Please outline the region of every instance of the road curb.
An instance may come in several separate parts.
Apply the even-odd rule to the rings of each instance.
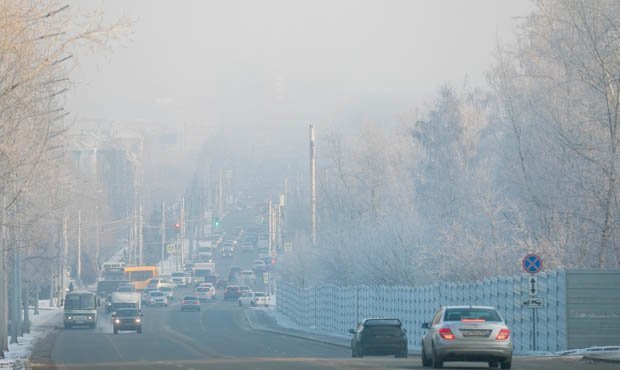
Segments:
[[[350,349],[350,346],[345,345],[326,340],[308,336],[305,336],[301,334],[297,334],[288,332],[281,330],[272,329],[260,327],[256,327],[252,322],[252,321],[248,316],[247,310],[244,308],[244,315],[249,325],[253,330],[271,333],[295,338],[302,339],[319,343],[326,344],[343,348]]]

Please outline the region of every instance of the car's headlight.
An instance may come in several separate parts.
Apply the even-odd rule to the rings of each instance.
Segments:
[[[88,320],[92,320],[94,318],[92,316],[88,316]]]
[[[120,320],[119,319],[115,319],[115,323],[119,324],[120,322]]]
[[[72,320],[72,316],[67,316],[68,321],[69,320]]]
[[[136,318],[135,321],[136,323],[140,323],[141,321],[141,319],[140,318]]]

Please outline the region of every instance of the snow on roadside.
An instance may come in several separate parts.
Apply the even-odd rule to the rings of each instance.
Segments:
[[[30,318],[31,322],[30,333],[26,334],[22,337],[18,337],[18,343],[9,344],[9,351],[5,352],[5,359],[0,359],[0,369],[20,369],[25,368],[25,361],[30,357],[33,347],[37,341],[45,337],[60,322],[62,315],[62,310],[56,307],[50,307],[49,300],[41,300],[39,303],[39,314],[34,316],[34,308],[30,307]]]

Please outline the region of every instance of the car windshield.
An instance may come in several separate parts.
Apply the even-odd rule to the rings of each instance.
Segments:
[[[139,315],[139,314],[138,310],[134,309],[121,309],[116,311],[116,316],[119,317],[134,317]]]
[[[497,322],[501,321],[500,316],[495,309],[475,308],[448,308],[445,312],[444,317],[444,321],[484,321]]]
[[[198,300],[198,298],[194,296],[185,296],[183,299],[183,300],[188,301],[194,301]]]
[[[200,287],[195,290],[200,293],[209,292],[210,290],[209,288],[205,287]]]
[[[174,274],[173,272],[171,276],[174,277],[184,277],[185,275],[185,273],[183,272],[175,272]]]
[[[256,292],[255,295],[255,297],[264,297],[266,296],[265,293],[260,292]]]
[[[164,296],[164,293],[160,291],[152,291],[154,292],[150,292],[150,296],[153,297],[160,297]]]

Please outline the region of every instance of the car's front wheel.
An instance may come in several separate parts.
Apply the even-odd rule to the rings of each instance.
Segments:
[[[118,334],[118,329],[116,328],[113,329],[113,334]]]
[[[140,334],[142,333],[142,328],[140,327],[138,328],[137,329],[137,333]]]
[[[501,367],[501,369],[511,369],[511,359],[507,360],[500,363]]]

